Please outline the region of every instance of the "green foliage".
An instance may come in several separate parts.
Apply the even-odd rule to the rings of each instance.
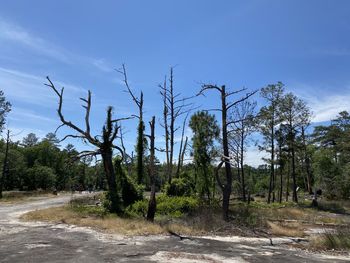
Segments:
[[[119,158],[115,158],[115,170],[117,177],[118,182],[120,185],[121,198],[122,198],[124,208],[125,207],[127,207],[135,202],[143,199],[143,186],[139,185],[137,185],[131,177],[127,175],[121,165],[121,162]]]
[[[2,90],[0,90],[0,132],[2,131],[5,124],[6,123],[6,119],[7,115],[11,110],[11,103],[7,101]]]
[[[193,211],[199,207],[199,200],[193,197],[170,197],[162,194],[156,197],[157,203],[157,207],[156,216],[161,216],[180,217]],[[148,200],[139,201],[128,207],[127,207],[125,211],[127,215],[135,217],[135,216],[144,217],[146,216],[148,207]]]
[[[144,177],[144,155],[145,149],[147,146],[147,141],[145,138],[144,134],[145,126],[143,121],[140,121],[138,127],[138,131],[136,148],[137,158],[137,168],[136,166],[137,174],[137,182],[138,184],[142,184]]]
[[[165,185],[164,190],[167,196],[191,196],[193,193],[193,185],[189,178],[183,177],[179,177],[181,178],[174,178],[169,185],[169,183],[168,183]]]
[[[119,214],[123,212],[123,205],[122,199],[119,193],[117,192],[106,191],[105,196],[103,199],[102,206],[108,211],[113,211]],[[117,202],[115,203],[113,208],[113,202],[112,204],[111,200],[117,200]]]
[[[157,196],[157,214],[162,215],[168,215],[176,217],[182,216],[184,214],[189,213],[199,207],[199,201],[197,198],[193,197],[184,197],[186,196],[180,197],[181,196],[175,197],[171,197],[164,195],[161,195]]]
[[[52,188],[54,185],[56,176],[53,169],[49,167],[40,165],[41,164],[35,164],[33,167],[28,169],[27,172],[28,180],[32,181],[31,186],[34,189],[39,188],[44,190]]]
[[[125,214],[131,217],[141,217],[145,218],[147,216],[148,206],[148,200],[140,200],[127,207],[125,210]]]
[[[76,212],[80,214],[82,215],[80,216],[90,216],[103,217],[107,215],[109,211],[102,206],[96,206],[95,204],[95,200],[90,197],[86,197],[88,198],[82,198],[72,199],[69,204],[70,208],[71,209]]]
[[[193,152],[194,162],[196,167],[195,171],[196,175],[196,184],[198,192],[201,196],[207,195],[208,199],[212,198],[211,197],[211,193],[214,191],[213,186],[215,186],[215,181],[212,170],[210,169],[211,163],[216,154],[214,146],[214,140],[219,137],[220,130],[214,115],[210,115],[207,111],[199,111],[192,115],[189,124],[189,126],[192,130],[194,134],[192,138]]]
[[[341,176],[341,172],[339,164],[336,163],[333,158],[333,155],[330,150],[326,149],[321,149],[315,153],[314,158],[314,172],[316,180],[316,184],[323,189],[323,193],[327,198],[333,199],[338,196],[339,192],[338,191],[337,178]]]

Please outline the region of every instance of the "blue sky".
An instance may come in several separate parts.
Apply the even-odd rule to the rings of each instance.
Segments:
[[[135,92],[144,91],[146,118],[156,115],[160,119],[162,109],[158,86],[171,66],[175,66],[175,88],[185,96],[198,92],[201,83],[225,84],[232,89],[244,87],[253,90],[278,81],[285,82],[288,91],[292,91],[307,101],[314,113],[313,122],[327,121],[342,110],[350,110],[350,81],[349,77],[350,59],[350,1],[261,0],[253,1],[193,1],[186,0],[170,1],[133,1],[83,1],[9,0],[1,2],[0,15],[0,87],[14,106],[9,118],[9,128],[20,138],[33,131],[42,138],[47,132],[54,131],[59,123],[55,112],[56,99],[48,88],[44,86],[45,76],[49,75],[58,86],[64,85],[66,89],[64,111],[73,121],[83,124],[83,112],[78,99],[89,89],[93,92],[92,124],[94,133],[99,133],[105,117],[104,111],[108,105],[114,106],[116,116],[123,117],[137,112],[135,106],[123,89],[120,76],[114,69],[125,63],[127,67],[130,82]],[[127,147],[131,150],[135,141],[136,120],[125,122]],[[207,108],[219,103],[214,95],[196,100],[196,104]],[[255,165],[261,161],[256,149],[249,149],[248,162]],[[161,144],[163,130],[156,130],[158,143]],[[69,132],[63,129],[58,136]]]

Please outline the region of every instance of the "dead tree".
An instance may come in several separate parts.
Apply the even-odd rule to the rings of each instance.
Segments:
[[[156,210],[156,206],[155,187],[155,116],[153,116],[151,122],[149,123],[151,132],[150,136],[148,136],[150,140],[150,157],[149,172],[151,188],[150,200],[149,201],[147,216],[147,220],[153,222]]]
[[[174,84],[173,67],[171,67],[170,70],[169,87],[167,84],[167,80],[165,77],[164,85],[160,85],[160,93],[163,99],[163,121],[162,125],[165,130],[166,162],[168,178],[168,183],[172,183],[171,182],[173,175],[174,150],[175,144],[175,135],[176,131],[181,127],[176,127],[176,122],[178,118],[182,115],[187,113],[192,110],[188,108],[193,105],[186,102],[193,97],[184,98],[180,98],[181,94],[179,93],[176,94],[174,90]]]
[[[248,136],[254,131],[254,117],[255,119],[254,113],[256,105],[256,102],[251,102],[246,100],[238,104],[234,107],[231,115],[233,123],[230,127],[230,131],[234,132],[236,136],[232,136],[237,146],[237,161],[239,169],[240,179],[242,193],[242,198],[245,203],[246,199],[246,182],[244,164],[244,153],[245,153]]]
[[[221,160],[215,173],[220,188],[221,188],[223,195],[222,203],[223,215],[223,219],[227,221],[229,217],[229,203],[230,197],[232,190],[232,179],[231,158],[229,148],[228,133],[229,135],[228,127],[232,124],[238,120],[228,120],[228,112],[231,108],[244,101],[256,93],[256,91],[248,93],[244,96],[236,101],[230,102],[226,101],[233,95],[242,92],[247,89],[236,90],[236,91],[227,92],[225,85],[220,87],[215,85],[203,85],[200,91],[197,95],[204,95],[205,92],[209,90],[215,90],[220,93],[221,104],[221,108],[215,109],[210,109],[212,110],[221,112],[222,122],[221,126],[222,132],[222,142],[223,154]],[[219,176],[219,171],[223,164],[225,164],[225,176],[226,182],[222,183]]]
[[[181,139],[179,152],[178,157],[178,161],[176,173],[176,177],[179,177],[181,168],[183,164],[183,161],[186,150],[188,137],[186,135],[186,138],[184,142],[184,137],[186,125],[187,117],[188,119],[189,111],[185,118],[183,122],[182,129]]]
[[[0,200],[3,196],[2,193],[4,186],[5,183],[8,179],[9,170],[8,159],[9,146],[10,140],[10,130],[7,130],[6,143],[5,153],[3,165],[2,175],[0,181]]]
[[[62,111],[63,103],[64,88],[58,90],[50,79],[51,78],[47,77],[48,83],[45,85],[51,88],[58,97],[58,107],[57,112],[61,122],[61,124],[55,131],[64,126],[68,127],[78,134],[68,134],[60,141],[63,141],[68,138],[74,138],[81,139],[85,142],[97,148],[95,150],[81,151],[78,156],[81,158],[85,156],[95,156],[100,155],[102,158],[103,165],[108,186],[108,198],[110,202],[109,210],[113,213],[117,213],[121,211],[120,209],[121,205],[120,203],[116,180],[117,176],[114,168],[112,159],[113,157],[113,150],[116,149],[120,154],[122,160],[124,157],[124,152],[122,148],[114,144],[114,141],[117,137],[120,130],[119,121],[132,118],[131,117],[118,119],[112,119],[112,106],[108,107],[106,122],[102,130],[102,135],[92,136],[90,126],[91,97],[91,93],[89,90],[87,98],[80,98],[84,103],[83,107],[85,110],[85,128],[81,128],[65,118]]]
[[[130,87],[127,76],[125,65],[123,64],[121,70],[116,70],[123,75],[123,81],[127,89],[126,91],[131,97],[134,102],[138,108],[139,113],[137,114],[139,115],[132,115],[137,118],[138,118],[139,122],[138,127],[137,148],[136,146],[137,154],[137,182],[138,184],[142,184],[144,173],[144,143],[145,137],[144,133],[145,127],[143,120],[143,105],[144,103],[143,94],[142,90],[140,93],[140,97],[139,98],[135,96]]]

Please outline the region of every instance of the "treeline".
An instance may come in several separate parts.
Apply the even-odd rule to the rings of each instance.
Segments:
[[[161,190],[170,196],[195,196],[209,204],[221,199],[224,219],[228,219],[230,200],[233,194],[243,201],[250,201],[253,195],[259,195],[266,198],[267,202],[298,201],[298,193],[303,192],[312,194],[320,188],[327,198],[349,198],[350,184],[350,117],[348,112],[344,111],[324,126],[311,126],[312,114],[305,101],[290,92],[286,92],[284,85],[280,82],[266,86],[260,90],[251,91],[244,89],[232,90],[224,86],[205,84],[192,97],[183,97],[176,90],[172,68],[169,75],[159,87],[163,104],[162,113],[147,120],[144,115],[144,99],[142,91],[137,95],[129,84],[126,69],[124,65],[120,71],[131,100],[137,109],[137,114],[117,119],[113,117],[112,107],[107,108],[106,121],[101,135],[92,135],[90,127],[91,92],[82,100],[85,111],[84,128],[66,120],[62,112],[64,97],[63,89],[58,89],[48,77],[47,86],[58,96],[58,115],[63,125],[73,130],[62,139],[71,138],[81,139],[92,146],[94,150],[77,152],[71,144],[64,148],[60,147],[60,141],[51,133],[41,140],[31,133],[20,142],[7,142],[6,137],[1,143],[3,166],[3,185],[7,190],[16,189],[48,189],[53,187],[61,191],[75,188],[86,189],[107,189],[108,208],[111,212],[120,213],[129,205],[143,198],[142,190],[151,191],[148,216],[151,221],[156,207],[155,192]],[[137,119],[135,154],[124,147],[122,122],[130,119]],[[247,150],[255,143],[261,151],[266,152],[265,164],[256,168],[246,165]],[[212,100],[218,106],[213,109],[197,109],[193,103],[198,97],[210,93]],[[155,138],[161,136],[165,139],[163,145],[155,145]],[[188,138],[184,132],[188,126],[192,130],[193,138]],[[258,109],[256,100],[259,96],[265,106]],[[157,156],[164,155],[165,163],[159,163]],[[8,158],[4,156],[8,144]],[[180,137],[180,141],[176,144],[176,137]],[[156,120],[162,119],[157,127]]]
[[[53,133],[49,133],[43,139],[39,139],[34,133],[29,133],[22,141],[12,142],[8,142],[7,162],[4,164],[7,144],[7,140],[0,140],[0,147],[1,151],[0,156],[3,169],[3,177],[2,182],[4,190],[47,190],[51,191],[55,189],[59,191],[66,190],[86,190],[90,188],[105,188],[103,172],[99,166],[91,165],[92,161],[92,157],[86,157],[81,159],[77,158],[78,153],[74,146],[70,144],[63,148],[59,146],[59,141]]]

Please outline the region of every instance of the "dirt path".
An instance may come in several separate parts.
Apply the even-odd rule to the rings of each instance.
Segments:
[[[160,236],[127,238],[123,236],[103,234],[90,229],[59,224],[34,223],[22,222],[18,219],[20,215],[28,211],[61,205],[69,201],[70,196],[60,196],[56,198],[45,199],[16,205],[0,205],[0,262],[121,262],[180,262],[184,263],[205,262],[279,262],[287,263],[292,262],[350,262],[344,257],[336,257],[307,253],[303,251],[289,249],[281,244],[291,241],[287,239],[274,239],[274,246],[271,246],[268,239],[233,237],[221,238],[203,237],[181,240],[175,237]]]

